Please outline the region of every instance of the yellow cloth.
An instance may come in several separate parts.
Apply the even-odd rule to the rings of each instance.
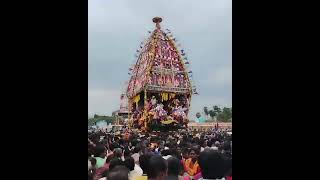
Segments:
[[[173,99],[175,96],[175,94],[174,93],[170,93],[169,95],[169,99]]]
[[[146,176],[136,176],[132,179],[135,180],[148,180],[148,177]]]
[[[169,98],[169,94],[167,93],[161,93],[162,98],[162,102],[165,101],[167,101]]]
[[[136,104],[137,107],[138,105],[139,100],[140,102],[140,95],[138,95],[134,97],[133,100]]]
[[[166,121],[161,121],[162,124],[169,124],[174,123],[172,122],[179,123],[175,120],[164,120]]]

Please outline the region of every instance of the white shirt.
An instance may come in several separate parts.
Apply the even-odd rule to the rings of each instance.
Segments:
[[[166,155],[168,156],[164,156],[162,157],[166,160],[170,158],[171,157],[173,156],[170,155]]]
[[[135,164],[134,170],[137,171],[141,176],[143,173],[143,171],[139,165]]]
[[[139,153],[135,153],[132,155],[131,156],[134,160],[135,164],[139,164],[139,160],[140,154]]]
[[[88,172],[91,167],[92,167],[91,164],[90,160],[88,160]]]
[[[129,172],[129,177],[128,175],[129,179],[130,180],[131,180],[135,178],[137,176],[141,176],[143,173],[142,169],[140,168],[141,167],[135,164],[134,170],[133,170]]]

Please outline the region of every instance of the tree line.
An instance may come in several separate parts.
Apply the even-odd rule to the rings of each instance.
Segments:
[[[232,107],[220,107],[216,105],[215,104],[212,108],[212,109],[207,108],[209,107],[204,107],[203,110],[204,113],[208,122],[216,121],[221,122],[231,122],[232,120]]]

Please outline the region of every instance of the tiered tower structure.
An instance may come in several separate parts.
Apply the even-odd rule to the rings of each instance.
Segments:
[[[170,30],[166,29],[168,31],[164,32],[161,28],[160,23],[162,22],[162,18],[156,17],[152,21],[157,25],[155,29],[148,38],[145,43],[141,44],[140,48],[137,52],[137,60],[134,67],[130,68],[129,74],[131,75],[128,85],[126,94],[128,98],[128,103],[129,117],[132,127],[150,129],[150,126],[155,124],[160,125],[171,124],[180,125],[187,124],[188,120],[187,116],[189,111],[192,94],[197,94],[195,87],[190,78],[192,75],[192,71],[188,70],[189,62],[185,54],[184,50],[179,51],[176,44],[176,40],[173,36]]]

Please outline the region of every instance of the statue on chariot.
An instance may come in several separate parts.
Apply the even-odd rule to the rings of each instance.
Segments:
[[[195,87],[190,79],[192,71],[188,70],[188,65],[190,64],[183,50],[179,51],[176,44],[176,40],[167,28],[167,32],[161,31],[160,23],[163,19],[159,17],[154,17],[153,22],[157,24],[155,29],[151,34],[147,41],[141,44],[140,49],[136,51],[138,52],[137,59],[135,66],[129,69],[131,76],[127,88],[126,94],[128,98],[129,122],[130,127],[146,131],[157,130],[162,126],[162,130],[170,127],[175,129],[180,128],[187,127],[188,121],[188,115],[190,107],[191,97],[193,94],[197,94]]]

